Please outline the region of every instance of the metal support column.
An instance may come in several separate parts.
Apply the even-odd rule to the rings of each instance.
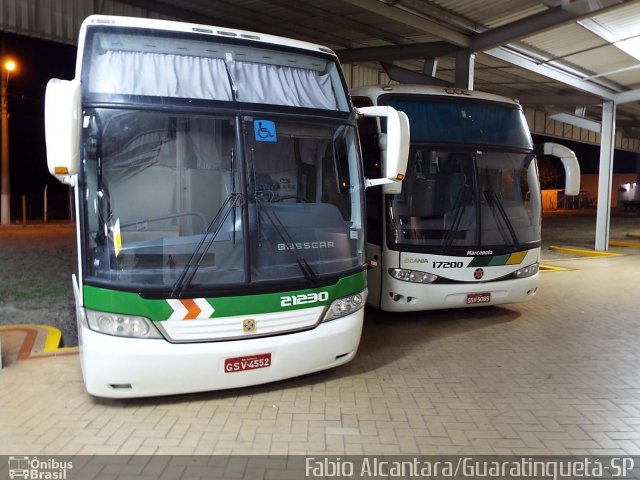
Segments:
[[[7,225],[11,223],[10,214],[10,174],[9,151],[9,130],[8,123],[9,119],[8,110],[8,89],[9,71],[0,66],[0,135],[1,188],[0,201],[0,224]]]
[[[436,76],[437,66],[438,61],[437,58],[425,58],[423,68],[423,74],[428,76],[430,77],[434,77]]]
[[[613,157],[614,151],[616,104],[612,101],[603,101],[602,108],[601,136],[600,155],[597,212],[596,227],[595,250],[600,251],[607,251],[609,247],[610,213],[610,208],[612,192]]]
[[[475,54],[473,54],[467,49],[461,49],[456,52],[455,63],[455,72],[454,87],[469,90],[473,90],[474,78],[474,72]]]

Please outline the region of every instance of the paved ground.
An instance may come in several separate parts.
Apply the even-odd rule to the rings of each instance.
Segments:
[[[532,302],[507,307],[392,315],[367,310],[361,347],[353,363],[333,370],[264,386],[228,391],[129,401],[106,401],[89,397],[83,389],[77,354],[21,360],[0,372],[0,454],[30,455],[53,454],[415,454],[640,454],[640,321],[638,295],[639,250],[626,249],[622,257],[548,260],[550,264],[571,269],[543,273],[540,292]]]
[[[575,210],[568,211],[545,212],[542,222],[542,257],[543,261],[554,259],[570,258],[570,255],[560,253],[549,250],[549,247],[554,245],[571,246],[588,249],[594,249],[596,230],[596,210]],[[627,235],[635,233],[640,234],[640,215],[636,212],[622,212],[614,211],[610,220],[610,240],[631,240]],[[624,252],[624,250],[610,244],[610,252]]]

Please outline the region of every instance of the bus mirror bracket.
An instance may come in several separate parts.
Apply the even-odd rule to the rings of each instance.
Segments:
[[[75,80],[67,81],[68,80],[51,79],[47,85],[45,95],[45,136],[48,168],[50,173],[63,183],[74,186],[74,177],[78,172],[80,160],[81,108],[81,95],[80,82]]]
[[[383,177],[376,179],[365,179],[365,187],[383,185],[384,193],[396,194],[401,192],[402,179],[405,175],[408,159],[410,136],[409,120],[405,113],[388,106],[371,106],[356,109],[357,115],[367,117],[385,117],[387,121],[387,132],[381,134],[379,143],[381,154]]]
[[[580,190],[580,167],[576,156],[574,152],[565,146],[560,144],[550,142],[546,142],[544,145],[544,154],[556,156],[562,161],[565,171],[565,195],[578,195]]]

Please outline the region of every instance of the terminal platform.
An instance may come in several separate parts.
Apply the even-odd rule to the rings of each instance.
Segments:
[[[617,256],[546,259],[538,295],[528,303],[508,306],[390,315],[367,309],[361,347],[353,362],[336,369],[263,386],[179,396],[117,401],[93,398],[84,391],[77,352],[73,350],[48,351],[41,333],[10,331],[9,365],[0,371],[0,454],[14,455],[57,454],[238,454],[323,454],[327,455],[366,454],[640,455],[640,321],[638,295],[639,249],[618,247]],[[27,354],[24,346],[30,337],[35,350]]]

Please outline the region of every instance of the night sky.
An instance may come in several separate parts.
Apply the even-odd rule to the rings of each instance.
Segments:
[[[44,133],[44,95],[47,82],[51,78],[71,79],[74,75],[76,50],[73,46],[0,32],[4,54],[14,58],[20,67],[12,74],[9,84],[11,207],[12,222],[22,219],[22,194],[27,198],[27,221],[38,221],[43,219],[43,206],[44,188],[48,185],[48,219],[67,219],[69,214],[69,198],[68,187],[60,183],[49,174],[47,169]],[[580,143],[534,135],[534,142],[557,141],[576,151],[583,173],[598,173],[599,147]],[[616,151],[614,158],[614,171],[620,173],[635,172],[637,155],[629,152]]]
[[[50,78],[72,79],[74,75],[76,47],[7,33],[1,33],[3,56],[14,58],[18,65],[17,71],[11,74],[8,87],[9,133],[10,140],[11,218],[13,222],[22,220],[22,195],[26,195],[27,203],[27,220],[39,221],[43,219],[44,188],[48,185],[48,219],[68,219],[68,187],[60,183],[49,174],[47,169],[44,130],[44,97],[46,85]]]

